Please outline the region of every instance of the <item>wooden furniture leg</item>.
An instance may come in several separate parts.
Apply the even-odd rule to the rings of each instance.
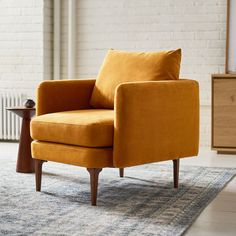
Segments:
[[[119,168],[119,171],[120,177],[124,177],[124,168]]]
[[[87,172],[88,171],[90,175],[90,179],[91,193],[91,205],[96,206],[97,199],[97,195],[98,181],[99,174],[102,170],[102,168],[87,168]]]
[[[175,159],[174,161],[173,159],[173,169],[174,183],[174,188],[178,188],[179,178],[179,159]]]
[[[35,159],[34,158],[35,166],[35,175],[36,187],[36,191],[41,191],[41,187],[42,171],[42,166],[43,162],[44,162],[46,161]]]

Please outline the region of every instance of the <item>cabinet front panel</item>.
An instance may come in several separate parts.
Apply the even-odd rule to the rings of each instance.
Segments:
[[[236,79],[229,78],[231,79],[214,79],[213,82],[213,138],[213,147],[236,147]]]

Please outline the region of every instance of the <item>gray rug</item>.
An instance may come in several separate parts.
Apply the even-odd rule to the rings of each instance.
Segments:
[[[0,235],[99,235],[103,236],[120,235],[179,235],[183,234],[209,202],[217,195],[236,173],[235,169],[210,168],[181,166],[180,179],[180,186],[178,190],[172,188],[172,165],[155,164],[125,169],[125,179],[118,178],[118,169],[105,169],[101,172],[97,207],[90,206],[89,176],[86,170],[81,168],[53,163],[44,163],[44,170],[42,188],[42,193],[34,192],[34,174],[15,174],[15,161],[11,160],[7,162],[0,159]]]

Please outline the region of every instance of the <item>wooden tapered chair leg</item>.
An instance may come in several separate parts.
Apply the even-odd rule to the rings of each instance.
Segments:
[[[119,168],[119,171],[120,177],[124,177],[124,168]]]
[[[35,175],[36,187],[36,191],[41,191],[41,187],[42,171],[42,165],[44,161],[36,159],[34,159],[35,165]]]
[[[173,159],[173,169],[174,183],[174,188],[178,188],[179,180],[179,159],[175,159],[174,161]]]
[[[96,206],[97,199],[97,195],[98,181],[99,174],[102,170],[102,168],[87,168],[88,171],[90,175],[90,179],[91,193],[91,205]]]

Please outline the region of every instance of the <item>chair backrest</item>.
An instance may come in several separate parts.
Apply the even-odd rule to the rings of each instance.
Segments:
[[[168,80],[175,80],[179,78],[180,67],[181,57],[181,49],[174,50],[170,51],[138,53],[139,52],[127,52],[110,49],[107,54],[102,65],[96,81],[95,85],[90,102],[91,106],[95,108],[103,108],[114,109],[114,99],[115,91],[118,85],[125,82],[145,81]]]

